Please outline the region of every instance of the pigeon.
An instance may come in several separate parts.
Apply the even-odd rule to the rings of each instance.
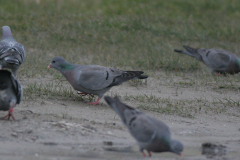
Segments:
[[[24,61],[25,59],[25,50],[23,45],[19,43],[13,38],[10,27],[8,26],[3,26],[2,29],[2,35],[3,33],[2,39],[0,42],[0,69],[6,68],[11,69],[14,75],[16,76],[16,74],[17,70]]]
[[[183,47],[187,50],[182,50],[174,49],[175,52],[177,52],[185,54],[195,58],[200,61],[202,62],[209,68],[210,72],[214,73],[218,74],[216,75],[222,74],[226,75],[227,73],[232,74],[234,74],[240,72],[240,59],[234,54],[230,52],[224,50],[218,49],[207,49],[203,48],[197,49],[183,45]]]
[[[0,110],[7,111],[8,109],[8,113],[4,118],[8,117],[6,118],[10,119],[11,116],[15,121],[15,119],[13,115],[13,108],[18,104],[21,102],[22,94],[22,88],[20,83],[13,75],[10,71],[4,70],[0,70],[0,106]]]
[[[94,105],[100,104],[99,101],[103,96],[111,87],[119,85],[126,81],[130,80],[131,79],[144,79],[149,77],[146,75],[141,75],[145,72],[139,71],[122,71],[117,69],[96,65],[78,65],[69,63],[66,61],[61,57],[57,57],[53,58],[48,68],[54,68],[60,71],[63,75],[69,82],[75,90],[79,91],[84,95],[89,94],[98,95],[98,97],[97,101],[93,103],[88,103]]]
[[[121,119],[123,123],[128,129],[130,133],[136,140],[139,146],[140,152],[143,152],[142,153],[144,157],[146,156],[144,152],[145,149],[148,153],[150,158],[152,152],[172,152],[181,156],[182,156],[181,152],[182,152],[184,147],[182,143],[176,140],[172,140],[171,138],[171,134],[168,126],[164,123],[154,118],[148,116],[140,111],[129,106],[121,102],[117,96],[113,98],[109,97],[110,96],[105,96],[104,98],[105,100],[112,109],[118,114]]]

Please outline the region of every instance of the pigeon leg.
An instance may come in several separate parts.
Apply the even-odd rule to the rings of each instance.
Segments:
[[[226,78],[227,74],[225,73],[223,73],[221,74],[217,72],[215,72],[215,75],[220,77],[221,76],[225,76]]]
[[[12,106],[9,110],[7,115],[5,116],[4,117],[4,118],[8,118],[9,121],[10,117],[12,117],[14,121],[15,119],[13,115],[13,108]]]
[[[182,159],[183,157],[182,153],[178,154],[181,156]]]
[[[149,157],[153,156],[152,155],[150,151],[148,151]]]
[[[89,95],[87,93],[79,92],[76,93],[79,94],[83,96]]]
[[[143,157],[146,157],[146,155],[143,150],[142,153]]]
[[[96,102],[92,103],[87,103],[89,104],[96,105],[100,105],[99,101],[100,99],[99,97]]]
[[[83,96],[90,95],[91,97],[95,97],[94,96],[93,94],[89,94],[81,92],[77,92],[77,94],[79,94]]]

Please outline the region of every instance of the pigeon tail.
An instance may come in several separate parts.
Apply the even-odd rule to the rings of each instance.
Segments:
[[[120,117],[125,125],[126,125],[126,120],[124,115],[124,111],[127,109],[131,110],[135,110],[135,109],[121,102],[117,96],[113,97],[115,98],[108,97],[110,96],[105,96],[104,98],[105,100],[108,104]]]
[[[191,53],[185,50],[174,49],[174,51],[180,53],[185,54],[189,56],[194,57]]]
[[[174,50],[174,51],[179,53],[183,53],[183,50],[175,49]]]
[[[197,50],[197,49],[184,45],[183,46],[188,52],[193,53],[195,52],[196,54]]]
[[[121,84],[129,80],[134,79],[144,79],[149,77],[146,75],[141,75],[145,72],[141,71],[125,71],[122,73],[123,74],[115,78],[114,79],[113,81],[108,87],[116,86]]]
[[[148,78],[148,75],[141,75],[136,78],[138,79],[144,79]]]
[[[195,58],[199,60],[199,61],[203,61],[202,58],[202,56],[198,53],[198,49],[193,48],[188,46],[183,45],[183,47],[187,50],[182,50],[174,49],[175,52],[182,53]]]

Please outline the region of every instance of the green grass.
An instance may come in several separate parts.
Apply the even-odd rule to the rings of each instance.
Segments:
[[[59,72],[53,69],[46,69],[52,58],[56,56],[61,56],[71,63],[82,64],[95,64],[130,70],[143,70],[152,77],[167,81],[162,84],[176,88],[193,87],[197,90],[204,86],[210,87],[218,92],[229,90],[239,93],[238,75],[227,77],[218,77],[212,76],[204,65],[190,57],[172,52],[176,48],[181,49],[183,44],[192,46],[193,47],[216,48],[228,50],[236,54],[240,57],[240,38],[239,34],[240,28],[240,1],[232,0],[193,0],[195,1],[186,0],[80,0],[0,0],[0,24],[10,26],[15,39],[24,45],[26,49],[26,60],[19,70],[18,75],[19,78],[42,78],[50,76],[54,77],[54,83],[32,83],[27,86],[24,91],[26,98],[34,98],[32,95],[48,98],[52,96],[63,96],[70,98],[77,99],[72,88],[70,86],[59,89],[59,81],[55,80],[63,77]],[[170,98],[170,103],[162,99],[159,101],[170,108],[163,107],[165,113],[173,114],[174,110],[178,110],[180,116],[193,117],[197,112],[189,106],[186,108],[176,108],[179,102],[173,102]],[[131,86],[135,87],[147,84],[147,82],[134,81],[129,83]],[[238,102],[227,99],[223,102],[232,105],[238,106]],[[158,70],[166,72],[166,76],[162,77],[155,74]],[[176,76],[181,77],[182,80],[175,80]],[[162,106],[156,105],[155,108]]]
[[[83,97],[84,98],[87,98],[89,102],[90,101],[93,100],[93,97],[89,96],[84,96],[78,95],[76,91],[72,89],[69,85],[57,80],[55,80],[53,84],[53,82],[45,83],[29,83],[24,90],[24,99],[27,100],[35,100],[35,99],[40,97],[44,99],[50,99],[50,100],[54,99],[65,100],[80,101],[84,101]]]
[[[187,99],[175,99],[169,98],[171,97],[165,98],[157,97],[153,95],[140,95],[134,96],[130,95],[126,95],[122,97],[123,101],[134,101],[138,102],[137,108],[141,110],[153,111],[156,112],[164,114],[173,115],[190,118],[195,118],[196,115],[207,114],[218,114],[223,113],[227,114],[232,115],[232,113],[227,111],[229,109],[238,107],[239,109],[240,104],[239,100],[234,100],[229,97],[223,98],[225,99],[216,98],[215,97],[213,101],[205,100],[207,99],[198,98],[186,100]]]
[[[182,48],[182,44],[186,44],[195,47],[210,47],[226,49],[235,53],[240,50],[238,43],[240,39],[238,35],[239,30],[240,14],[239,10],[240,2],[236,1],[212,0],[213,1],[203,0],[190,1],[188,0],[175,0],[165,1],[151,0],[153,1],[143,0],[139,1],[133,0],[84,0],[80,1],[74,0],[63,0],[59,1],[49,0],[40,0],[39,4],[34,1],[26,0],[2,0],[0,3],[0,23],[3,25],[9,25],[12,29],[13,34],[18,41],[25,45],[27,52],[26,62],[21,68],[21,75],[32,76],[39,74],[44,76],[47,72],[52,75],[53,71],[47,71],[46,67],[54,56],[62,56],[72,63],[89,64],[97,64],[121,68],[130,67],[134,69],[157,69],[162,68],[170,70],[185,70],[192,71],[204,68],[198,62],[188,57],[173,52],[173,48]]]

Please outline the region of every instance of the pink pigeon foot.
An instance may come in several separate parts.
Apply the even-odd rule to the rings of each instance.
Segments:
[[[148,151],[149,157],[153,156],[152,155],[150,151]]]
[[[7,115],[5,116],[4,117],[4,118],[8,118],[9,121],[10,117],[14,118],[12,119],[15,120],[14,116],[13,115],[13,108],[10,108]]]
[[[142,153],[143,157],[147,157],[147,156],[144,152],[143,150]],[[150,151],[146,151],[148,152],[148,156],[151,157],[152,155]]]
[[[178,154],[181,156],[182,159],[183,157],[182,153]]]
[[[142,153],[143,157],[146,157],[146,155],[143,150]]]
[[[225,73],[221,74],[217,72],[215,72],[215,75],[218,76],[225,76],[226,78],[227,74]]]
[[[99,97],[96,102],[90,103],[87,104],[97,105],[100,105],[99,101],[100,99]]]

